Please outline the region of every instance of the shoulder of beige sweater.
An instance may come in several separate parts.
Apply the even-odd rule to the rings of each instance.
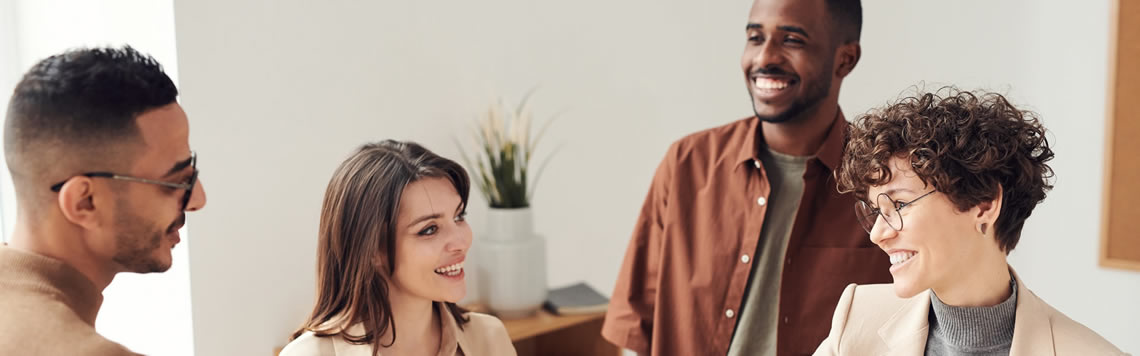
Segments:
[[[15,336],[24,338],[26,342],[38,344],[37,349],[47,354],[90,356],[143,356],[140,354],[132,351],[125,346],[107,338],[98,333],[93,327],[79,320],[74,314],[68,315],[51,314],[51,316],[44,316],[45,319],[53,319],[49,322],[45,321],[37,323],[24,324],[25,328],[14,335],[10,334],[5,336]]]
[[[334,337],[319,337],[311,332],[306,332],[301,335],[286,345],[278,355],[281,356],[331,356],[335,355],[334,345]]]
[[[88,340],[88,342],[82,343],[75,343],[76,350],[83,350],[75,353],[79,355],[104,356],[143,356],[143,355],[132,351],[122,345],[99,336]]]

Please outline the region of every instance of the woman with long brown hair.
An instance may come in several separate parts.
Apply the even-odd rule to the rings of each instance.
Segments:
[[[464,311],[455,304],[466,295],[463,264],[472,240],[472,232],[464,218],[470,186],[468,175],[461,166],[414,143],[389,140],[362,146],[336,170],[327,188],[320,218],[317,270],[317,289],[316,304],[311,315],[280,356],[334,355],[516,355],[502,322],[492,316]]]

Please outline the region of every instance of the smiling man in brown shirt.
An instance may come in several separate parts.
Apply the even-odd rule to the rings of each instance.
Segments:
[[[747,39],[741,65],[756,116],[689,135],[672,145],[657,170],[626,253],[602,332],[605,339],[643,355],[810,355],[826,336],[836,302],[847,283],[890,283],[887,257],[875,249],[851,212],[856,198],[837,193],[833,172],[840,160],[848,124],[837,104],[841,82],[855,67],[860,58],[861,3],[857,0],[757,0],[753,5],[746,28]]]

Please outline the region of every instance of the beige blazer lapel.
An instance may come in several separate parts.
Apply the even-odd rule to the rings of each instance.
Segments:
[[[443,303],[434,303],[437,310],[441,324],[441,341],[439,353],[440,356],[449,356],[462,354],[458,351],[466,348],[466,341],[463,334],[453,316]],[[342,340],[333,344],[336,356],[372,356],[371,352],[372,348],[371,344],[359,345],[354,345]],[[363,324],[358,323],[348,329],[349,335],[362,335],[364,332]]]
[[[1043,301],[1029,290],[1013,269],[1009,269],[1016,282],[1018,290],[1014,332],[1009,356],[1051,356],[1055,354],[1052,326],[1047,310]]]
[[[886,356],[908,356],[923,355],[925,349],[929,325],[928,319],[930,307],[930,291],[927,290],[908,300],[877,332],[887,347]]]
[[[466,342],[461,330],[454,317],[444,303],[436,302],[435,304],[437,309],[441,325],[441,342],[438,356],[447,356],[462,355],[461,350],[467,350]]]

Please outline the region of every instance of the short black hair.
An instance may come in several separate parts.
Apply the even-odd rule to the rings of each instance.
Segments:
[[[840,43],[849,43],[859,41],[861,32],[862,18],[862,13],[861,0],[826,0],[827,7],[835,23],[835,30],[842,42]]]
[[[128,46],[118,48],[89,48],[73,49],[42,60],[29,69],[16,86],[9,102],[5,123],[4,145],[7,159],[15,180],[20,173],[34,175],[44,169],[31,166],[65,158],[62,153],[95,159],[100,157],[85,153],[107,151],[108,146],[128,142],[138,142],[139,134],[136,118],[147,111],[174,103],[179,91],[157,60]],[[53,149],[45,153],[46,147]]]

